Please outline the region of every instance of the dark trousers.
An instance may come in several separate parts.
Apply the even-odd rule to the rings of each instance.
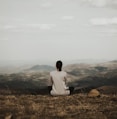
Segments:
[[[49,94],[52,89],[52,86],[48,86],[48,88]]]
[[[74,90],[74,87],[69,87],[70,93],[71,94],[73,94]]]

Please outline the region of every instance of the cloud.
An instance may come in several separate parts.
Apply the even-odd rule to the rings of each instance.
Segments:
[[[107,5],[107,0],[89,0],[89,2],[93,3],[91,4],[97,7],[103,7]]]
[[[52,6],[52,3],[48,2],[44,2],[46,3],[41,3],[41,5],[40,6],[44,8],[47,8]]]
[[[115,17],[111,19],[111,24],[117,24],[117,17]]]
[[[104,18],[94,18],[90,20],[90,23],[93,25],[108,25],[109,22],[108,19]]]
[[[104,32],[110,33],[114,33],[117,34],[117,29],[109,29]]]
[[[23,24],[19,25],[7,25],[3,26],[3,29],[7,30],[11,29],[9,30],[17,30],[18,31],[28,29],[36,29],[45,30],[49,30],[55,27],[57,25],[55,24]]]
[[[40,24],[40,29],[47,30],[48,30],[56,26],[55,24]]]
[[[62,16],[61,19],[64,20],[70,20],[74,19],[74,16]]]
[[[13,25],[6,25],[2,27],[5,29],[14,29],[18,27],[14,25]]]
[[[0,16],[0,21],[9,22],[23,22],[25,20],[22,18],[18,18],[6,16]]]
[[[107,5],[109,0],[82,0],[83,2],[87,2],[92,5],[98,7],[103,7]]]
[[[33,28],[38,28],[42,30],[49,30],[55,27],[57,25],[55,24],[27,24],[26,27]]]
[[[4,39],[0,39],[0,41],[9,41],[8,38],[2,38]]]
[[[112,5],[117,6],[117,0],[82,0],[83,2],[88,3],[93,6],[98,7],[112,6],[110,7],[114,6]]]
[[[100,26],[105,25],[103,26],[108,25],[117,25],[117,17],[112,17],[114,18],[92,18],[90,21],[91,24],[95,26],[99,26],[98,25]]]

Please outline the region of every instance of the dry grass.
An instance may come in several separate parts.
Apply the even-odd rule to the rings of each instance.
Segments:
[[[117,119],[117,95],[101,95],[101,97],[95,98],[88,98],[86,94],[75,94],[73,95],[67,96],[63,96],[53,97],[49,95],[0,95],[0,119],[4,119],[4,117],[8,115],[12,115],[13,119]]]

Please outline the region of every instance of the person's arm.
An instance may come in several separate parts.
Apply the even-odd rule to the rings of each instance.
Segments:
[[[67,86],[67,73],[65,71],[64,78],[65,83]]]
[[[70,89],[69,88],[67,85],[67,73],[66,73],[64,78],[65,86],[66,84],[66,89]]]
[[[53,83],[51,75],[49,78],[48,84],[48,88],[49,94],[52,89],[52,85]]]
[[[66,86],[67,84],[67,77],[64,77],[65,81],[64,79]]]
[[[48,86],[52,86],[53,83],[52,78],[50,75],[49,79]]]

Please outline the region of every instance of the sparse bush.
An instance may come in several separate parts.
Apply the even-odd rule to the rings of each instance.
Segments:
[[[97,67],[94,68],[97,69],[97,70],[103,72],[101,71],[105,71],[109,68],[101,66],[97,66]]]

